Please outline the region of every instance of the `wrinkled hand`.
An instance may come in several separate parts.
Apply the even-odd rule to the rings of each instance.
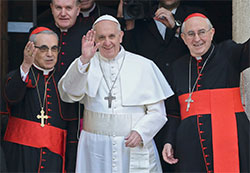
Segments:
[[[163,158],[167,163],[172,164],[176,164],[178,161],[178,159],[174,158],[174,151],[171,144],[167,143],[164,145],[164,147],[162,153]]]
[[[125,144],[126,147],[130,147],[133,148],[138,146],[142,144],[142,139],[139,133],[135,131],[131,131],[131,132],[128,137],[125,138],[126,141]]]
[[[88,31],[87,34],[82,37],[82,53],[81,58],[80,58],[82,63],[85,64],[89,62],[92,57],[93,57],[100,45],[100,43],[95,44],[95,39],[96,31],[95,31],[92,29]]]
[[[26,44],[26,45],[24,49],[24,58],[21,66],[23,71],[26,73],[27,72],[28,72],[34,61],[37,51],[38,50],[34,47],[34,43],[30,41]]]
[[[168,10],[162,7],[160,8],[155,12],[155,16],[154,19],[161,22],[162,23],[167,27],[172,29],[173,27],[174,29],[175,23],[175,19],[172,13],[170,13],[172,12]]]

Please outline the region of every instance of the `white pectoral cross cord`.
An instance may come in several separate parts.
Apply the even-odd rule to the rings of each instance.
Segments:
[[[37,115],[37,119],[41,119],[41,127],[44,127],[45,126],[44,121],[44,119],[48,119],[48,115],[44,115],[44,113],[45,113],[43,109],[41,109],[40,114],[42,115]]]
[[[194,100],[192,100],[191,95],[191,94],[190,92],[189,97],[184,101],[187,102],[187,106],[186,111],[187,113],[189,111],[190,105],[193,101],[194,103]]]
[[[116,97],[111,95],[113,94],[110,92],[109,91],[109,95],[106,97],[103,98],[108,101],[108,108],[111,108],[112,102],[112,101],[116,99]]]

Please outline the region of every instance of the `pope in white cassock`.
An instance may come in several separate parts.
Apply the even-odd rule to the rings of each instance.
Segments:
[[[166,80],[158,68],[152,61],[135,54],[125,51],[121,45],[123,34],[120,28],[119,22],[113,17],[109,15],[105,15],[100,17],[94,22],[93,27],[82,39],[82,55],[72,63],[58,84],[59,92],[62,99],[67,102],[75,102],[80,101],[85,107],[83,122],[83,129],[81,132],[78,148],[76,172],[87,173],[121,173],[162,172],[161,166],[153,138],[167,121],[164,100],[174,94]]]

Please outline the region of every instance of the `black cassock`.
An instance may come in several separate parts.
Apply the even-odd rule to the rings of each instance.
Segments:
[[[57,89],[57,83],[59,78],[54,75],[50,78],[47,85],[44,109],[46,115],[48,115],[48,119],[44,121],[45,127],[41,127],[41,120],[36,117],[42,113],[40,113],[41,109],[37,90],[37,86],[40,94],[41,101],[42,103],[44,98],[45,82],[52,73],[51,71],[49,75],[43,75],[43,72],[32,66],[38,84],[36,85],[31,69],[25,82],[21,79],[20,68],[8,74],[8,78],[4,90],[4,95],[10,111],[9,120],[5,135],[3,148],[4,148],[8,171],[13,172],[62,172],[66,169],[69,172],[74,172],[76,159],[77,139],[77,110],[74,104],[65,103],[61,101]]]
[[[199,93],[217,92],[218,94],[222,94],[226,91],[236,90],[237,98],[240,98],[239,86],[240,82],[240,73],[249,66],[249,40],[243,44],[237,44],[229,40],[217,45],[212,45],[206,54],[202,56],[202,60],[197,60],[193,57],[191,57],[191,70],[189,72],[190,62],[190,55],[187,55],[179,59],[173,64],[170,83],[175,93],[175,95],[171,98],[169,103],[176,103],[168,105],[169,112],[167,126],[167,136],[166,141],[173,145],[175,153],[175,157],[179,159],[179,161],[176,165],[176,171],[187,172],[213,172],[216,164],[214,160],[217,156],[217,154],[215,155],[216,140],[214,140],[217,132],[213,134],[213,128],[211,128],[216,126],[213,120],[214,117],[212,113],[203,114],[196,110],[196,114],[191,115],[181,120],[181,116],[186,113],[187,103],[182,98],[186,93],[186,99],[194,85],[198,75],[210,53],[211,54],[194,88],[193,97],[194,102],[190,102],[190,109],[191,113],[195,109],[201,108],[201,112],[203,111],[201,106],[195,106],[197,102],[195,95],[196,93],[200,97]],[[231,150],[227,153],[235,153],[239,158],[241,172],[249,172],[249,121],[244,111],[241,108],[240,111],[231,112],[235,121],[236,130],[234,131],[236,135],[238,154]],[[221,124],[216,125],[223,130],[224,126],[230,118],[228,114],[222,114],[224,118]],[[219,146],[221,150],[231,145],[231,143],[225,142],[223,145],[223,140],[228,141],[227,137],[223,138],[223,137],[231,134],[225,134],[221,137],[223,146]],[[223,102],[218,102],[213,106],[220,109],[225,108],[230,99]],[[200,102],[213,102],[215,101],[208,97],[204,100],[202,96]],[[231,170],[230,166],[235,163],[227,163],[228,167],[227,172]],[[223,160],[219,158],[219,161],[226,162],[228,158],[225,156]],[[189,83],[189,77],[191,71],[191,85]],[[227,112],[232,107],[226,107],[225,112]],[[240,100],[237,104],[243,108]],[[212,53],[211,52],[214,46],[215,47]]]

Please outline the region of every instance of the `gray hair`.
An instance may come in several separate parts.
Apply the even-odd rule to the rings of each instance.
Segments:
[[[207,18],[205,18],[206,21],[209,27],[209,29],[213,28],[213,26],[209,19]],[[183,22],[181,29],[181,33],[183,33],[185,28],[185,24],[186,22],[187,21]]]
[[[38,33],[34,34],[30,36],[29,41],[36,43],[36,39],[38,34],[47,34],[56,36],[57,40],[59,41],[58,35],[53,31],[51,30],[46,30],[42,31]]]

